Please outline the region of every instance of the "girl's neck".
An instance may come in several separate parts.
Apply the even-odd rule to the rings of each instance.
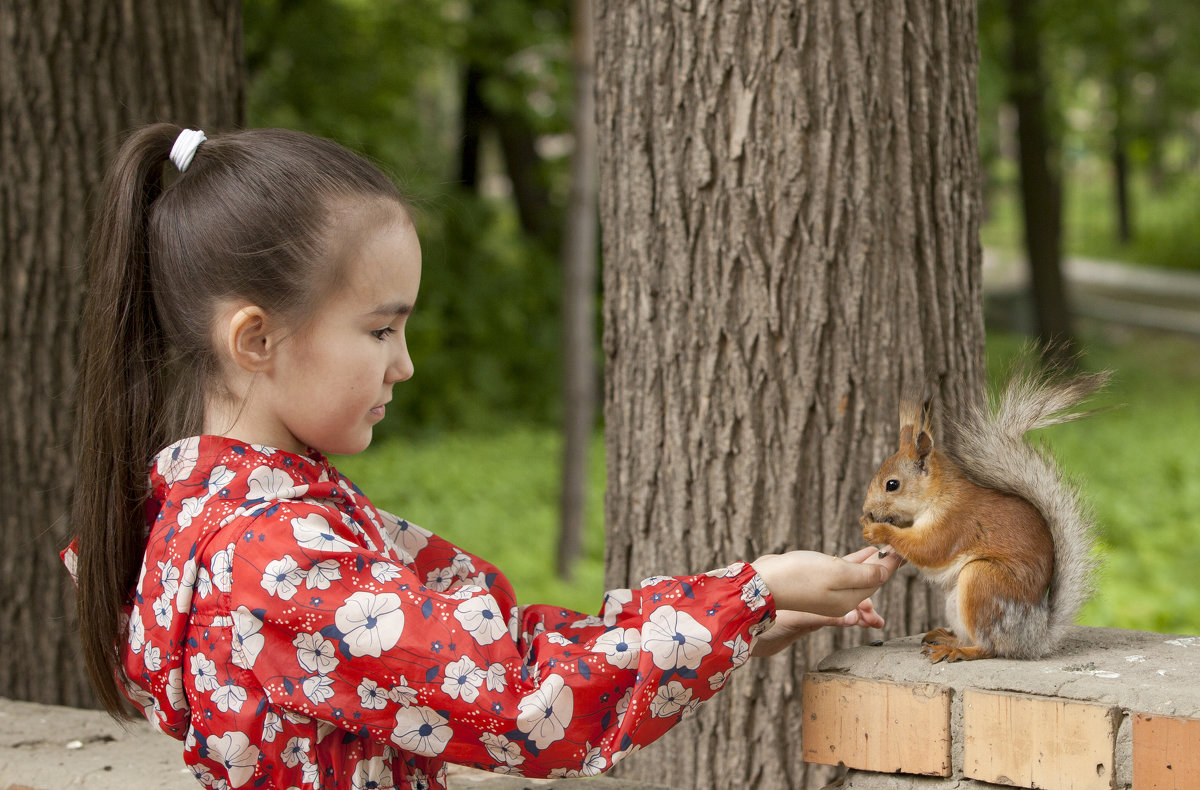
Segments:
[[[266,446],[299,455],[305,455],[307,450],[284,426],[260,419],[255,410],[253,400],[248,396],[235,401],[230,397],[210,396],[206,398],[202,428],[203,434],[230,438],[247,444]]]

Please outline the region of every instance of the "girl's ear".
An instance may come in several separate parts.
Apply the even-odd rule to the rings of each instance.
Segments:
[[[224,341],[228,352],[236,366],[248,372],[255,373],[263,371],[269,365],[276,341],[272,334],[273,327],[267,313],[261,308],[255,305],[246,305],[231,312],[224,328]]]

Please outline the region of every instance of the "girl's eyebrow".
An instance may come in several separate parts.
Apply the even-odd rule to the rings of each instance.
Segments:
[[[372,316],[405,316],[409,314],[413,311],[413,304],[402,301],[381,304],[368,313]]]

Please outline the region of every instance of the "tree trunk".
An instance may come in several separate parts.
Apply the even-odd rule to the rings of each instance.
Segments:
[[[0,242],[4,263],[0,283],[4,328],[0,335],[0,353],[8,366],[0,395],[0,473],[7,490],[0,531],[0,696],[76,705],[92,703],[75,636],[74,593],[57,554],[73,533],[67,518],[72,472],[72,405],[77,327],[85,285],[82,279],[87,201],[99,182],[108,157],[129,127],[153,120],[169,120],[216,129],[241,122],[241,3],[206,0],[160,0],[133,4],[66,0],[0,0]]]
[[[1039,341],[1053,360],[1068,363],[1075,357],[1075,342],[1061,268],[1061,180],[1047,115],[1045,94],[1047,79],[1040,62],[1040,36],[1036,2],[1032,0],[1009,0],[1008,7],[1011,35],[1011,96],[1017,110],[1021,199],[1026,249],[1030,267],[1032,299]]]
[[[964,0],[945,3],[689,1],[613,0],[597,5],[598,105],[604,269],[607,573],[608,586],[635,586],[649,574],[696,572],[765,553],[800,548],[843,554],[863,545],[857,520],[869,478],[896,443],[896,405],[902,385],[928,381],[943,408],[954,414],[981,391],[983,367],[976,97],[977,48],[975,3]],[[800,680],[822,654],[880,635],[826,628],[774,659],[751,662],[706,708],[618,771],[678,787],[812,787],[829,772],[800,762]],[[942,605],[907,567],[875,597],[891,637],[925,630]]]
[[[575,77],[573,123],[575,144],[571,166],[571,189],[568,203],[564,241],[564,288],[563,311],[564,349],[564,453],[557,571],[560,578],[570,578],[572,566],[581,553],[586,495],[587,458],[595,417],[596,362],[594,313],[596,249],[596,160],[594,74],[595,51],[591,0],[573,0],[573,69]]]

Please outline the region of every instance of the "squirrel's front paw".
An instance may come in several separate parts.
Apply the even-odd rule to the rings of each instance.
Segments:
[[[891,543],[891,536],[892,528],[890,525],[877,522],[864,521],[863,525],[862,536],[865,542],[869,544],[878,546]]]

